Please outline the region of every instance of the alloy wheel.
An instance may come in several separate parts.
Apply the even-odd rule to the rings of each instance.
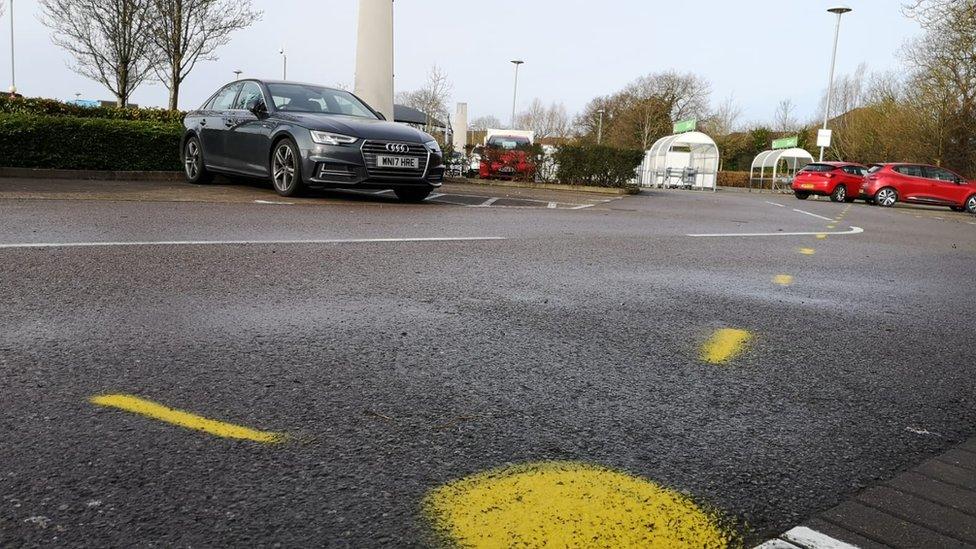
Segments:
[[[876,200],[878,204],[885,207],[889,207],[895,204],[897,200],[897,196],[894,190],[885,188],[880,191],[879,190]]]
[[[291,147],[287,143],[283,143],[275,151],[273,163],[273,182],[276,189],[281,192],[287,192],[293,184],[296,171],[296,161],[294,153]]]
[[[200,171],[200,165],[201,157],[198,143],[194,140],[190,140],[186,145],[185,158],[185,169],[187,177],[191,180],[195,180]]]
[[[846,187],[842,186],[839,186],[835,191],[836,201],[840,202],[846,199]]]
[[[967,200],[966,209],[969,213],[973,213],[976,214],[976,194]]]

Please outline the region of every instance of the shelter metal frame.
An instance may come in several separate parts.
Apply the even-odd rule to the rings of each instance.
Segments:
[[[720,151],[714,140],[702,132],[688,132],[668,136],[657,140],[646,153],[640,168],[639,182],[642,187],[683,187],[693,189],[707,189],[716,190],[720,159]]]
[[[807,165],[815,162],[814,157],[806,150],[799,148],[790,148],[788,149],[777,149],[764,151],[755,157],[750,168],[750,190],[757,183],[760,191],[767,181],[771,190],[789,190],[796,173]],[[779,172],[780,162],[785,162],[787,167],[784,172]],[[771,169],[771,175],[767,178],[766,169]],[[756,177],[757,167],[760,175]]]

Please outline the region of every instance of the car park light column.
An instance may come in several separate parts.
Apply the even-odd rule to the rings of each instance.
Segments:
[[[393,0],[359,0],[359,12],[357,52],[355,83],[355,94],[386,117],[389,121],[394,121],[394,54],[393,31]]]
[[[516,110],[518,87],[518,82],[519,68],[521,64],[525,64],[523,60],[512,60],[511,63],[515,65],[515,78],[514,83],[513,102],[511,120],[511,128],[515,130],[516,122]]]
[[[827,97],[824,118],[823,130],[827,130],[832,101],[833,85],[839,37],[840,27],[842,15],[852,11],[852,8],[842,5],[829,8],[828,12],[836,14],[837,18],[833,48],[828,81]],[[821,145],[820,150],[819,161],[823,163],[824,159],[825,147]]]
[[[15,79],[15,62],[14,47],[15,43],[14,38],[14,0],[9,0],[8,4],[10,13],[10,55],[11,77],[11,85],[9,89],[10,93],[13,94],[17,91]]]

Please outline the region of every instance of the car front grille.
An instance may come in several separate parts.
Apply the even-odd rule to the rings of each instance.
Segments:
[[[374,178],[397,179],[414,179],[423,178],[426,173],[429,154],[426,148],[420,144],[380,141],[365,141],[362,147],[363,158],[369,177]],[[405,157],[414,157],[418,159],[418,169],[401,169],[377,168],[377,155]],[[404,153],[387,151],[387,144],[408,145],[409,151]]]

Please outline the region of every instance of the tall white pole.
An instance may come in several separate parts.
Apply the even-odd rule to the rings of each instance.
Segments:
[[[598,145],[602,144],[603,119],[605,113],[604,109],[600,109],[599,112],[598,138],[597,143]]]
[[[373,108],[384,115],[387,120],[394,121],[394,0],[359,0],[359,10],[355,86],[355,93]]]
[[[510,61],[515,65],[515,77],[514,84],[513,101],[511,119],[511,128],[515,129],[516,110],[518,89],[518,83],[519,69],[520,65],[524,63],[524,61],[518,60],[514,60]]]
[[[10,93],[13,94],[17,92],[15,77],[15,66],[14,43],[14,0],[9,0],[10,16],[10,41],[11,63],[11,85],[9,89]]]
[[[851,10],[848,8],[833,8],[829,11],[836,13],[837,17],[831,62],[829,72],[827,96],[824,118],[823,129],[827,130],[832,104],[833,84],[835,72],[835,67],[838,47],[841,18],[843,14]],[[823,163],[825,152],[825,147],[820,147],[819,161]]]

